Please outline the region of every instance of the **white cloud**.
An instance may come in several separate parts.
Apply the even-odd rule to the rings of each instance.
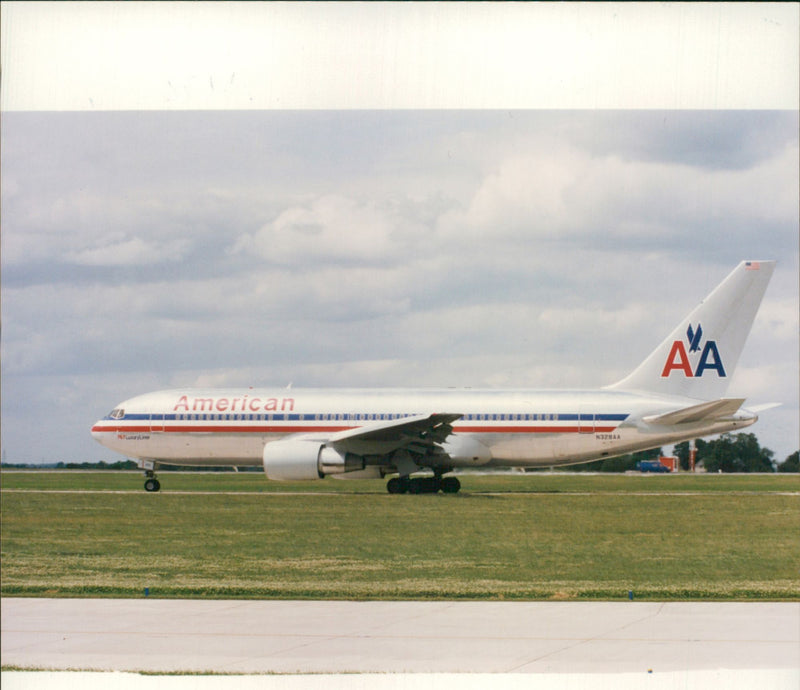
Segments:
[[[273,221],[265,225],[253,235],[244,235],[233,247],[234,252],[254,251],[269,262],[281,265],[326,264],[338,263],[351,264],[383,262],[404,254],[415,230],[414,226],[395,214],[391,208],[381,208],[375,203],[362,203],[340,195],[330,194],[315,199],[309,204],[287,208]]]
[[[69,252],[65,255],[67,259],[81,265],[94,266],[125,266],[174,262],[182,260],[189,246],[188,240],[174,240],[161,243],[146,240],[136,237],[131,239],[95,248]]]
[[[752,168],[734,169],[695,167],[676,161],[647,161],[625,158],[615,154],[595,155],[569,147],[555,149],[551,146],[509,154],[487,173],[464,209],[451,211],[440,217],[439,228],[447,238],[469,237],[485,244],[513,236],[533,244],[539,240],[577,238],[598,243],[620,240],[636,246],[646,243],[650,249],[684,243],[699,233],[705,234],[704,245],[712,239],[734,245],[753,236],[753,225],[769,222],[796,227],[797,168],[798,150],[796,140]],[[721,226],[726,218],[733,219],[728,226]]]
[[[754,140],[764,114],[681,114],[679,125],[662,132],[658,113],[363,113],[40,115],[13,114],[4,130],[3,175],[17,181],[13,195],[3,188],[3,397],[25,407],[32,379],[52,398],[72,384],[88,419],[129,395],[175,385],[294,385],[529,386],[599,386],[618,380],[640,362],[679,320],[742,258],[781,258],[736,380],[748,396],[770,400],[769,390],[797,399],[797,119],[768,117],[771,136]],[[4,444],[20,445],[19,423],[3,424]],[[89,438],[75,437],[77,452],[97,453]],[[692,129],[725,134],[709,142]],[[737,154],[740,139],[748,140],[748,156]],[[60,438],[72,438],[75,430],[64,427]]]

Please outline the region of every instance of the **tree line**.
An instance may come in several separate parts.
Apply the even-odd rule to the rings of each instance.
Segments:
[[[707,441],[699,438],[696,442],[696,463],[701,461],[707,472],[740,473],[767,472],[800,472],[797,450],[780,463],[776,462],[773,451],[765,447],[761,447],[755,435],[751,433],[734,434],[724,434],[718,439]],[[674,454],[679,458],[681,469],[689,470],[689,442],[683,442],[675,446]]]
[[[779,464],[775,461],[773,451],[765,447],[761,447],[756,436],[750,432],[737,434],[723,434],[719,438],[707,441],[702,439],[696,440],[696,451],[695,466],[702,466],[707,472],[742,473],[800,472],[799,451],[795,451]],[[622,472],[635,470],[638,462],[658,459],[663,453],[663,449],[658,448],[617,457],[600,460],[569,468],[577,471]],[[687,441],[675,445],[673,453],[678,459],[681,470],[688,471],[690,467],[690,445]]]

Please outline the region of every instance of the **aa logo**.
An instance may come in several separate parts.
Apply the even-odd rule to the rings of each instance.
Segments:
[[[688,352],[687,346],[682,340],[674,340],[660,377],[667,378],[674,372],[681,372],[686,377],[690,378],[703,376],[707,370],[715,370],[719,377],[727,377],[715,340],[707,340],[701,350],[703,332],[700,323],[695,331],[690,323],[687,332]],[[696,353],[701,352],[695,368],[692,365],[689,353]],[[697,359],[696,354],[691,359]]]

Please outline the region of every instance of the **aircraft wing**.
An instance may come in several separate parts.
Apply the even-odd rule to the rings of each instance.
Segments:
[[[746,399],[722,399],[701,403],[663,414],[644,417],[643,421],[652,425],[666,426],[702,422],[720,421],[729,418],[737,412]]]
[[[461,414],[437,414],[411,416],[394,420],[378,422],[364,426],[336,433],[328,439],[327,445],[332,446],[341,452],[349,452],[361,455],[386,454],[402,448],[418,453],[426,453],[437,443],[443,443],[453,430],[451,423],[460,418]]]

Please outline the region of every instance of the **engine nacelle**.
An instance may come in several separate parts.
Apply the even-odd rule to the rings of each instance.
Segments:
[[[320,479],[330,474],[340,474],[364,469],[364,459],[360,456],[349,453],[343,454],[319,441],[294,439],[296,440],[277,441],[266,444],[263,453],[264,472],[270,480],[309,480]]]
[[[492,458],[492,454],[490,449],[482,443],[473,437],[453,434],[445,442],[441,444],[442,448],[452,461],[453,466],[458,467],[464,467],[479,466],[487,464]]]

